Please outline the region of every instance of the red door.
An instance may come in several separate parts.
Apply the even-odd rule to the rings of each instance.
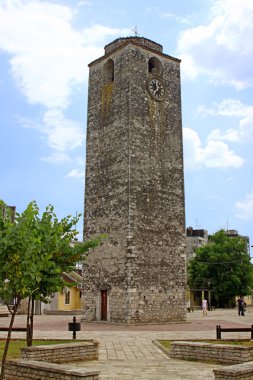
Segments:
[[[106,321],[107,319],[107,290],[101,290],[101,320],[102,320]]]

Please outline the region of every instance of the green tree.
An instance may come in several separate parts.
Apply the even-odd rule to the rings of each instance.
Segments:
[[[2,361],[1,379],[4,379],[4,370],[6,358],[11,337],[11,332],[16,314],[22,299],[29,298],[29,308],[27,318],[28,335],[27,338],[28,344],[31,344],[33,327],[33,303],[36,298],[47,302],[51,294],[61,289],[64,285],[61,273],[73,269],[77,261],[81,261],[89,248],[95,248],[99,243],[101,238],[94,239],[81,244],[71,246],[70,242],[75,239],[77,233],[75,227],[79,219],[80,215],[74,217],[68,216],[59,221],[55,215],[53,206],[49,205],[40,219],[39,213],[39,209],[35,201],[31,202],[22,214],[16,214],[14,219],[10,217],[7,206],[0,200],[0,297],[6,304],[11,314],[11,319]]]
[[[60,221],[57,218],[52,205],[49,205],[46,209],[41,218],[36,215],[36,222],[34,228],[34,232],[40,242],[39,249],[39,256],[45,259],[38,264],[39,276],[36,280],[36,286],[34,285],[34,292],[29,298],[27,316],[27,346],[32,345],[33,331],[33,321],[34,301],[39,300],[43,302],[48,302],[52,293],[59,291],[66,285],[62,278],[61,273],[70,271],[74,269],[77,262],[84,261],[88,250],[93,249],[100,243],[102,236],[97,238],[73,245],[69,244],[75,239],[77,232],[74,228],[79,219],[80,215],[76,217],[72,218],[68,216]],[[37,207],[35,203],[33,212],[37,214]]]
[[[190,261],[188,268],[188,283],[191,288],[198,288],[211,286],[216,301],[219,305],[228,304],[233,300],[236,295],[246,295],[251,294],[253,287],[253,269],[247,249],[247,245],[245,239],[239,236],[229,237],[223,229],[209,236],[209,242],[205,245],[196,249],[196,257]]]
[[[99,245],[104,235],[100,236],[91,240],[88,240],[82,243],[79,243],[71,247],[67,240],[65,240],[67,234],[64,234],[64,243],[57,251],[55,247],[50,246],[53,252],[50,251],[51,257],[49,266],[47,262],[45,267],[41,271],[41,276],[33,294],[28,298],[27,319],[27,346],[31,346],[33,338],[33,327],[34,301],[37,300],[46,303],[50,302],[52,293],[62,290],[65,285],[70,286],[70,284],[65,283],[61,275],[64,272],[69,272],[75,269],[75,264],[78,262],[84,262],[86,258],[86,253],[91,249],[93,249]],[[59,231],[55,223],[52,223],[51,238],[54,239]],[[52,233],[55,227],[56,229],[55,233]],[[46,236],[44,231],[42,238]],[[59,235],[59,241],[61,236]]]

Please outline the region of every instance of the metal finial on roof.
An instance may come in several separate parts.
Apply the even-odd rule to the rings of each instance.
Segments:
[[[139,35],[138,30],[136,25],[132,31],[134,32],[134,33],[137,38]]]

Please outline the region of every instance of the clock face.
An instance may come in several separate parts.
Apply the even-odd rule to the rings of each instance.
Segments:
[[[162,81],[156,78],[153,78],[149,80],[148,85],[148,89],[151,96],[157,100],[161,100],[164,98],[165,92],[164,83],[163,85]]]

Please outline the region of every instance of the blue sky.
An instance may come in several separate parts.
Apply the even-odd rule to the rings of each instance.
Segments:
[[[10,205],[16,205],[19,212],[23,211],[31,200],[36,200],[41,210],[50,203],[54,205],[58,218],[83,212],[87,97],[88,63],[104,54],[103,46],[119,37],[132,35],[136,25],[140,35],[162,44],[165,53],[181,59],[185,178],[186,226],[207,229],[211,234],[222,228],[237,229],[240,234],[249,236],[253,246],[253,148],[253,43],[253,0],[160,0],[118,1],[110,0],[58,1],[0,0],[0,122],[1,130],[0,169],[1,177],[0,198]]]

